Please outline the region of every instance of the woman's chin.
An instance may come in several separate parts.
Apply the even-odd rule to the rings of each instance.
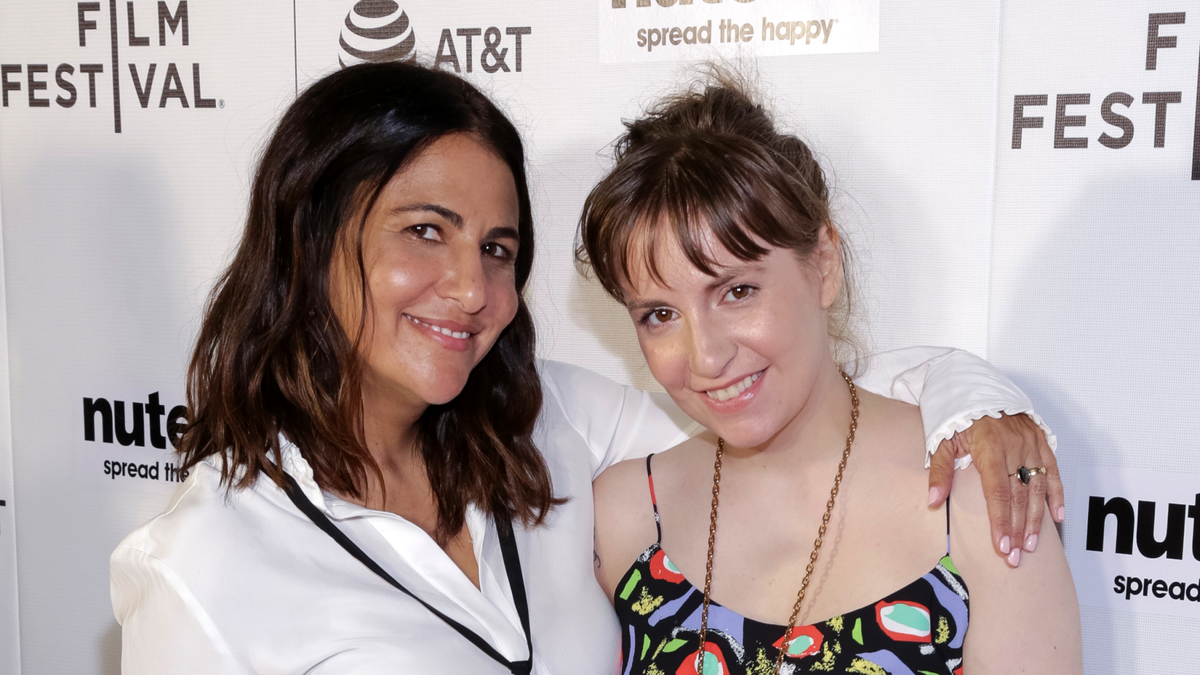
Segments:
[[[772,436],[768,434],[758,433],[739,433],[735,432],[727,435],[721,435],[727,445],[739,448],[756,448],[769,442]]]
[[[372,391],[385,399],[390,399],[403,406],[422,405],[427,406],[444,405],[454,400],[465,388],[470,372],[457,369],[444,368],[440,369],[424,369],[414,372],[412,370],[368,371],[363,379],[367,390]]]
[[[449,403],[459,396],[465,387],[466,381],[465,379],[456,386],[437,386],[428,388],[424,393],[423,397],[427,404],[431,406],[444,405]]]
[[[723,439],[728,446],[740,448],[756,448],[769,442],[778,431],[777,426],[762,420],[747,419],[734,422],[727,420],[723,422],[714,420],[709,429]]]

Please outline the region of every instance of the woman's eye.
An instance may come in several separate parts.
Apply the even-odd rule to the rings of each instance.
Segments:
[[[496,243],[488,243],[483,245],[482,250],[485,255],[501,259],[507,259],[515,257],[510,249],[506,246]]]
[[[441,240],[441,234],[439,230],[436,226],[429,224],[418,224],[409,228],[418,238],[427,240],[436,241]]]
[[[749,296],[753,290],[753,286],[742,284],[730,288],[725,297],[726,300],[740,300]]]
[[[652,310],[644,316],[644,323],[654,326],[663,324],[673,319],[675,314],[673,310],[662,308]]]

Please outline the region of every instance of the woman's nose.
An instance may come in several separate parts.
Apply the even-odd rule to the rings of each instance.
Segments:
[[[459,304],[462,310],[468,314],[476,314],[487,305],[487,293],[485,273],[481,256],[478,250],[457,251],[449,260],[448,267],[438,288],[438,294]]]
[[[693,374],[701,378],[714,379],[721,377],[736,354],[737,348],[735,341],[731,339],[727,327],[719,321],[714,321],[702,316],[688,322],[688,338],[689,364]]]

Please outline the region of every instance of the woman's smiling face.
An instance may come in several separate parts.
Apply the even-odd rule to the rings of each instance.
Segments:
[[[840,290],[842,267],[835,231],[824,226],[815,250],[803,261],[792,250],[773,247],[758,261],[742,261],[723,248],[709,232],[701,242],[716,264],[716,276],[708,275],[689,262],[668,225],[657,226],[655,253],[658,280],[648,272],[644,261],[632,260],[631,277],[624,289],[625,304],[636,326],[639,343],[654,377],[686,413],[737,447],[758,447],[774,438],[803,409],[821,366],[831,361],[827,313]]]
[[[468,377],[515,316],[519,300],[514,276],[518,245],[519,200],[512,173],[504,161],[472,135],[458,133],[434,141],[386,184],[367,217],[362,237],[362,257],[368,285],[365,325],[359,352],[364,368],[364,391],[415,407],[448,403],[462,391]],[[352,236],[346,236],[332,264],[330,293],[335,311],[348,336],[356,335],[362,313],[361,285]],[[356,214],[343,231],[352,235],[361,216]]]

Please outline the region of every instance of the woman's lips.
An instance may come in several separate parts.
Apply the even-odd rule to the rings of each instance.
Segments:
[[[726,414],[742,410],[751,403],[761,389],[766,371],[765,369],[756,373],[751,374],[727,387],[719,389],[708,390],[701,392],[703,401],[716,413]]]
[[[453,351],[466,351],[470,346],[471,341],[478,332],[470,330],[470,327],[456,322],[435,320],[419,318],[405,313],[404,318],[420,332],[441,345]]]

